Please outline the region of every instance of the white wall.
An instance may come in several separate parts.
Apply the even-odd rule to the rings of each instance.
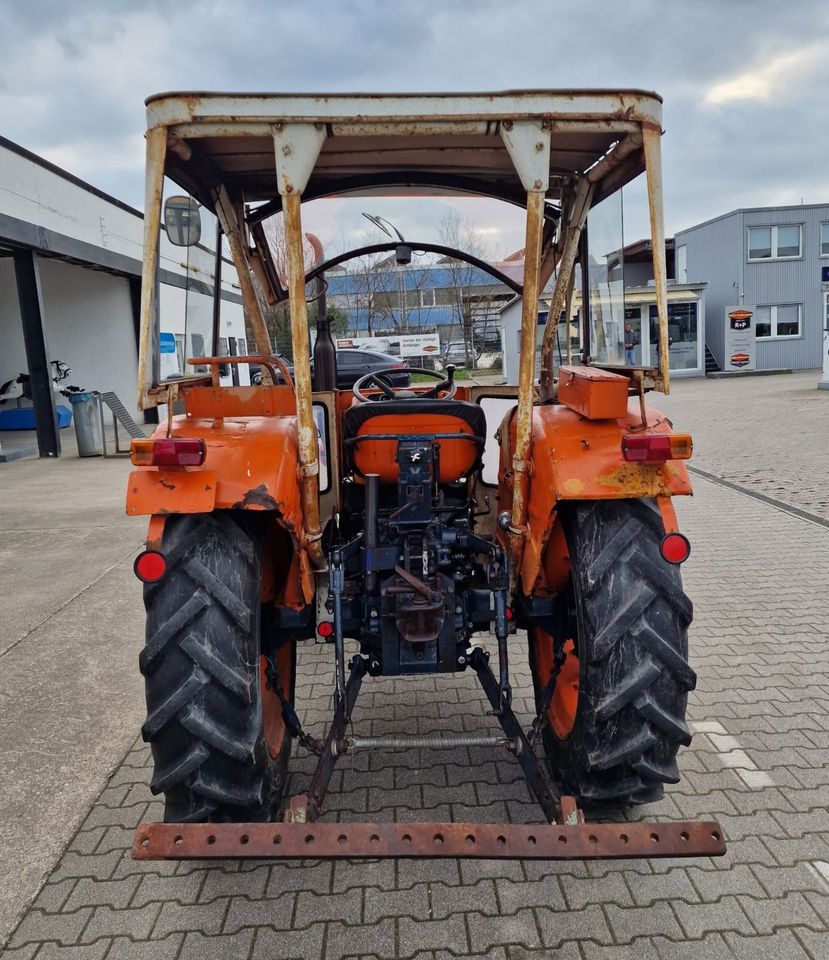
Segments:
[[[46,337],[52,359],[60,359],[71,368],[72,374],[67,382],[91,390],[116,392],[128,410],[137,416],[136,397],[137,353],[129,285],[126,279],[53,260],[39,259],[39,266]]]

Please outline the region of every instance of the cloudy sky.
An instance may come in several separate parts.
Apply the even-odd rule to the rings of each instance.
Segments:
[[[25,0],[4,3],[0,55],[0,133],[139,208],[143,197],[143,100],[149,93],[170,90],[345,91],[493,90],[526,87],[633,87],[657,90],[664,98],[664,163],[666,224],[669,232],[740,206],[829,201],[829,1],[814,0],[595,0],[590,4],[552,0],[274,0],[83,0]],[[390,217],[412,238],[434,238],[445,202],[350,200],[309,208],[306,223],[320,234],[329,249],[360,238],[362,208]],[[522,245],[519,219],[493,202],[458,201],[455,206],[473,221],[495,256]],[[626,198],[626,240],[636,239],[646,230],[641,191],[633,187]]]

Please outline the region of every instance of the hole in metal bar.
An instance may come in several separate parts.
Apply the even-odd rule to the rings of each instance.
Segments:
[[[465,839],[468,846],[474,846],[476,842],[476,837],[472,834],[467,834]]]
[[[379,843],[380,837],[376,834],[372,834],[369,839],[371,843]]]
[[[497,841],[499,845],[506,845],[507,841],[506,837],[504,835],[500,835],[497,837]]]
[[[344,834],[340,834],[337,839],[338,843],[342,845],[346,843],[347,841],[347,836]]]
[[[149,838],[145,836],[146,837],[142,837],[140,842],[142,847],[146,848],[149,844]]]
[[[249,841],[249,836],[246,834],[242,834],[240,838],[240,842],[242,845],[246,845]]]
[[[212,845],[216,843],[216,839],[215,835],[208,835],[207,840],[208,845]]]
[[[629,842],[629,838],[627,834],[623,833],[621,833],[619,838],[621,842],[621,843],[626,844]]]
[[[564,844],[568,843],[567,842],[567,838],[566,836],[562,834],[563,835],[559,835],[558,839],[559,843]]]
[[[687,842],[689,839],[689,834],[685,831],[684,831],[680,833],[680,838],[683,842]]]
[[[178,846],[179,845],[181,845],[182,841],[182,836],[177,834],[174,838],[174,844]]]
[[[434,835],[434,843],[437,845],[442,845],[444,841],[443,835],[439,833]]]
[[[598,839],[596,835],[592,834],[590,834],[588,839],[591,844],[596,844],[598,843]]]
[[[527,838],[527,842],[531,845],[535,845],[537,841],[536,842],[536,837],[533,835],[529,835]]]
[[[720,841],[720,835],[718,832],[714,831],[711,834],[712,839],[716,841]]]
[[[650,836],[650,840],[655,843],[659,842],[659,835],[656,833],[651,833]]]
[[[305,843],[307,844],[311,844],[313,843],[315,838],[313,834],[307,834],[305,837]]]
[[[412,838],[410,834],[406,833],[405,832],[402,836],[402,842],[406,843],[410,843],[412,842]]]
[[[281,835],[277,834],[275,834],[272,841],[274,845],[277,845],[281,843]]]

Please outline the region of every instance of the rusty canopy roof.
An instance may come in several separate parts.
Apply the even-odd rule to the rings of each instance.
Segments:
[[[502,136],[516,121],[539,121],[551,130],[549,199],[559,199],[563,184],[579,178],[621,143],[626,143],[625,158],[610,167],[598,184],[594,203],[644,171],[640,129],[644,124],[661,125],[661,98],[655,93],[633,90],[543,90],[466,94],[367,94],[165,93],[147,99],[148,128],[166,126],[172,136],[166,174],[211,208],[210,187],[223,183],[232,198],[252,202],[274,200],[278,195],[273,132],[292,123],[315,124],[326,136],[302,198],[306,199],[348,193],[396,194],[462,192],[492,196],[524,205],[525,192]]]

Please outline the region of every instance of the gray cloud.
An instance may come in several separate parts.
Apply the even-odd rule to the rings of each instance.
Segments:
[[[455,0],[411,0],[403,5],[374,0],[240,0],[180,0],[176,3],[88,0],[82,5],[37,0],[6,6],[0,49],[0,112],[3,133],[129,202],[142,204],[143,97],[159,90],[463,90],[538,87],[631,86],[657,90],[665,97],[664,146],[667,227],[674,230],[741,205],[829,200],[827,90],[829,86],[829,6],[822,0],[782,4],[777,0],[597,0],[588,6],[551,0]],[[427,201],[421,210],[395,206],[395,216],[414,231],[435,230],[444,202]],[[626,204],[627,238],[646,230],[640,189],[633,188]],[[332,235],[361,230],[358,205],[342,203]],[[520,236],[507,216],[496,252],[503,253]]]

